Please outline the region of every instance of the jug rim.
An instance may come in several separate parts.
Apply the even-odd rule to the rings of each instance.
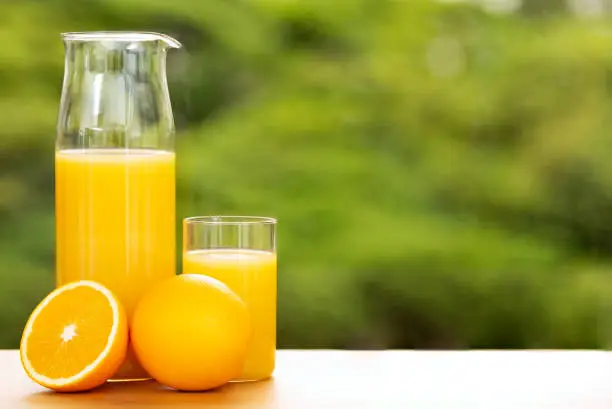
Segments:
[[[173,38],[167,35],[155,32],[133,31],[92,31],[88,32],[65,32],[60,35],[64,41],[119,41],[132,42],[155,41],[161,41],[170,47],[175,48],[181,48],[182,46],[180,42]]]

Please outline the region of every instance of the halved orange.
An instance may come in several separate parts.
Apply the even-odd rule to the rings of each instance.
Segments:
[[[128,342],[128,326],[126,314],[115,295],[101,284],[91,281],[79,281],[65,285],[53,291],[35,308],[26,324],[21,340],[20,351],[22,365],[30,378],[41,385],[58,391],[73,392],[91,389],[102,384],[115,373],[125,358]]]

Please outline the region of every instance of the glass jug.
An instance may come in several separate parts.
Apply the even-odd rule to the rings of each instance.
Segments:
[[[103,32],[63,33],[65,49],[65,69],[58,124],[55,159],[56,265],[57,286],[81,279],[95,280],[108,287],[119,297],[130,319],[141,293],[158,280],[175,275],[175,179],[174,124],[166,78],[165,61],[168,48],[179,48],[180,44],[172,38],[154,33]],[[130,347],[125,363],[115,376],[117,380],[147,379],[148,375],[138,363]]]

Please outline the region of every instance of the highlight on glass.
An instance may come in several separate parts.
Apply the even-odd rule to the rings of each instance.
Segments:
[[[271,377],[275,366],[276,332],[277,276],[276,238],[277,219],[266,217],[244,216],[200,216],[185,219],[183,225],[183,274],[203,274],[222,281],[246,303],[251,315],[252,335],[242,373],[236,381],[254,381]]]

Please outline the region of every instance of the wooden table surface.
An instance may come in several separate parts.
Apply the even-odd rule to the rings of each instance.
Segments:
[[[59,394],[47,391],[30,381],[21,368],[17,351],[0,351],[0,408],[20,409],[27,408],[162,408],[269,409],[364,409],[426,409],[459,408],[474,409],[558,409],[562,408],[585,409],[612,408],[612,352],[588,351],[480,351],[446,352],[380,351],[373,352],[339,351],[296,351],[284,350],[278,352],[278,364],[274,379],[256,383],[228,385],[216,391],[203,393],[186,393],[169,390],[153,382],[137,382],[122,384],[108,384],[92,392],[76,394]]]

